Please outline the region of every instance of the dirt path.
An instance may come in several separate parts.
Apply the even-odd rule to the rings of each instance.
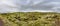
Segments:
[[[4,22],[0,19],[0,26],[4,26]]]
[[[60,20],[58,19],[57,18],[55,22],[56,26],[60,26]]]

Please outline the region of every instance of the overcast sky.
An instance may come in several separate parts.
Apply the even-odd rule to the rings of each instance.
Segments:
[[[37,11],[41,12],[39,11],[44,12],[60,12],[60,0],[0,0],[0,13],[4,13],[11,12],[27,12],[32,11],[36,11],[39,12]]]

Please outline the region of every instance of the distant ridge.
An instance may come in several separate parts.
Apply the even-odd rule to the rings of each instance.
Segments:
[[[1,13],[11,13],[22,12],[38,12],[47,13],[51,12],[52,13],[60,13],[58,12],[50,11],[38,10],[34,10],[32,11],[20,11],[8,12],[0,12]]]

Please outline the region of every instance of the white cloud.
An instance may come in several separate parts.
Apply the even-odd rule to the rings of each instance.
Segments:
[[[27,11],[25,12],[29,11],[27,12],[32,11],[36,11],[36,9],[39,13],[39,11],[43,12],[59,12],[60,10],[60,0],[0,0],[0,13],[13,12],[20,12],[18,11],[22,12]],[[49,10],[50,11],[48,11],[48,10]]]
[[[25,12],[52,12],[54,11],[48,10],[49,11],[43,10],[33,10],[29,11],[22,11]]]
[[[18,7],[15,2],[14,0],[0,0],[0,13],[4,13],[11,12],[15,12],[19,11]]]

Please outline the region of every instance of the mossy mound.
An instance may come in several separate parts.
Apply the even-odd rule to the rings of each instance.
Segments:
[[[55,24],[56,20],[60,20],[60,14],[58,13],[48,13],[36,12],[18,12],[16,13],[0,13],[0,17],[3,21],[5,25],[3,26],[56,26],[56,22]]]

